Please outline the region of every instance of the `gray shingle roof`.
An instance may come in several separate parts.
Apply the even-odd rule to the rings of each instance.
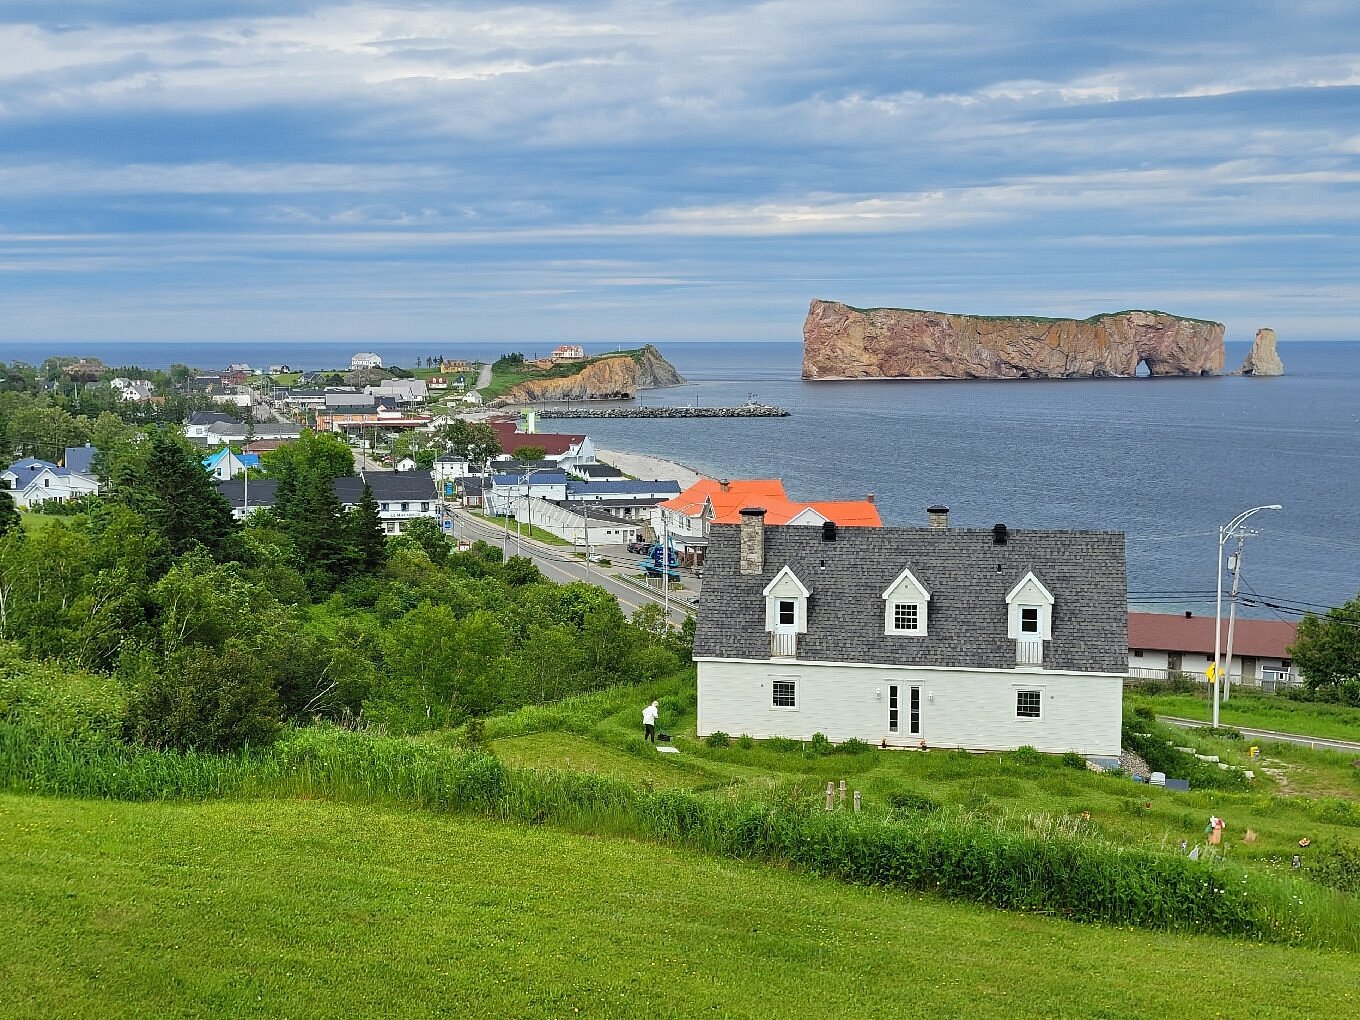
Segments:
[[[1007,593],[1031,570],[1053,595],[1052,640],[1045,643],[1045,668],[1122,673],[1127,667],[1127,604],[1124,535],[1118,532],[1010,530],[1006,545],[994,545],[992,529],[840,528],[835,541],[824,541],[820,527],[766,526],[764,533],[764,569],[758,576],[738,573],[738,525],[713,525],[704,566],[704,595],[694,643],[695,656],[769,659],[763,590],[786,564],[810,591],[807,633],[798,635],[798,659],[1013,670],[1016,660],[1015,640],[1007,637]],[[906,567],[930,592],[926,637],[884,635],[884,591]]]

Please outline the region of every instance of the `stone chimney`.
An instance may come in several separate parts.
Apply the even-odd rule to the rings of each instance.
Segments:
[[[741,510],[739,566],[739,573],[743,575],[760,575],[763,571],[763,537],[765,508],[747,508]]]
[[[938,529],[942,530],[948,528],[948,507],[941,505],[936,505],[927,508],[928,520],[928,525],[930,529]]]
[[[720,483],[720,491],[725,492],[730,492],[730,483],[728,479],[721,479],[719,485]]]

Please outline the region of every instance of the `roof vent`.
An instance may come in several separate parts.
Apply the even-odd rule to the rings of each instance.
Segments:
[[[822,540],[826,542],[834,542],[837,538],[837,524],[833,521],[829,520],[822,523]]]
[[[940,505],[936,505],[927,508],[928,520],[928,526],[932,529],[946,529],[948,526],[948,507]]]
[[[1187,610],[1184,614],[1185,618],[1189,619],[1193,617],[1192,611]]]
[[[996,523],[993,528],[993,540],[994,544],[999,546],[1007,544],[1008,536],[1008,527],[1003,523]]]

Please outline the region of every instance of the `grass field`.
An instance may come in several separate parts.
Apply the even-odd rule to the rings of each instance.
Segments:
[[[1225,726],[1258,728],[1327,738],[1360,741],[1360,709],[1344,705],[1312,702],[1301,702],[1278,696],[1234,691],[1229,701],[1220,704],[1220,723]],[[1207,697],[1194,694],[1164,694],[1150,695],[1131,692],[1125,696],[1127,704],[1151,706],[1158,714],[1201,720],[1208,724],[1212,717],[1212,709]]]
[[[183,805],[86,802],[2,795],[0,813],[0,1017],[490,1017],[849,1016],[1289,1018],[1360,1013],[1360,963],[1354,955],[1082,925],[852,887],[774,869],[627,841],[577,836],[537,828],[313,800]]]

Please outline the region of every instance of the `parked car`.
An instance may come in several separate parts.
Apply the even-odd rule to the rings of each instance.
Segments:
[[[651,548],[651,544],[646,542],[630,542],[627,546],[627,551],[631,554],[647,554]]]

